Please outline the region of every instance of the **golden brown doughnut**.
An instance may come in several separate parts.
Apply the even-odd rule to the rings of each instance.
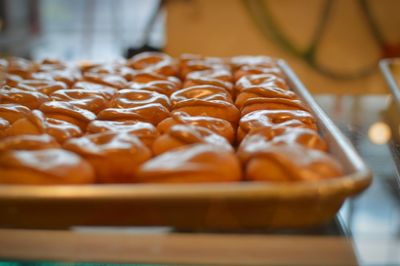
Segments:
[[[234,88],[232,83],[230,82],[226,82],[216,79],[206,78],[201,77],[197,78],[192,78],[186,79],[183,85],[183,89],[184,88],[201,85],[208,85],[220,87],[224,88],[227,92],[228,91],[232,96],[234,92]]]
[[[87,72],[83,74],[83,81],[85,81],[99,84],[111,87],[118,89],[122,89],[127,87],[127,81],[122,77],[118,75],[110,74],[104,74]]]
[[[221,182],[226,182],[239,181],[241,178],[241,168],[238,160],[233,153],[208,144],[193,144],[185,147],[181,149],[173,150],[164,153],[148,161],[140,166],[135,179],[136,182],[151,183],[198,183]]]
[[[242,106],[241,111],[242,116],[255,111],[262,110],[298,110],[309,111],[309,108],[303,104],[300,100],[295,99],[275,98],[263,98],[259,97],[255,98],[247,99]]]
[[[279,127],[274,130],[260,130],[256,132],[251,133],[246,136],[241,143],[238,149],[238,155],[241,160],[246,161],[251,154],[255,146],[257,150],[263,147],[267,147],[270,145],[300,145],[307,148],[319,150],[325,153],[328,149],[327,143],[324,141],[316,131],[306,128],[297,128],[283,127]]]
[[[295,144],[290,144],[270,145],[267,143],[263,146],[258,142],[251,148],[247,149],[252,151],[247,157],[245,180],[258,181],[283,182],[304,181],[315,181],[338,177],[342,175],[343,171],[339,163],[332,157],[326,153]]]
[[[152,103],[158,103],[164,106],[165,108],[170,109],[171,104],[170,100],[166,95],[153,91],[142,90],[126,89],[118,91],[111,103],[111,108],[130,108],[134,107],[141,106]]]
[[[219,68],[215,69],[209,69],[205,70],[193,71],[187,74],[185,78],[188,79],[193,79],[206,78],[219,80],[223,82],[228,82],[232,83],[233,82],[233,78],[232,74],[230,70],[226,68]]]
[[[96,115],[92,112],[78,107],[71,103],[64,101],[53,101],[51,102],[47,102],[41,105],[40,109],[47,117],[65,121],[76,125],[84,131],[85,131],[87,124],[91,121],[96,119]]]
[[[240,111],[236,107],[236,106],[231,103],[224,101],[217,100],[207,101],[199,99],[190,99],[185,101],[177,103],[175,105],[172,112],[184,112],[190,115],[195,116],[209,116],[223,119],[229,121],[233,125],[237,125],[240,118]]]
[[[168,132],[172,126],[181,124],[186,125],[191,125],[198,126],[206,128],[215,133],[227,139],[231,143],[233,143],[235,138],[235,133],[231,123],[223,119],[206,116],[190,116],[186,113],[182,112],[175,112],[171,113],[171,117],[167,118],[158,124],[157,129],[162,134]]]
[[[59,60],[51,58],[46,58],[39,62],[38,69],[38,71],[42,71],[46,72],[47,71],[58,70],[62,70],[68,68],[67,64]]]
[[[6,120],[11,124],[18,120],[27,116],[30,115],[31,111],[28,107],[18,104],[0,104],[0,117]]]
[[[28,91],[10,87],[6,86],[4,86],[4,87],[0,89],[0,103],[5,104],[11,103],[14,104],[18,104],[23,105],[31,109],[37,109],[43,103],[47,102],[50,98],[48,96],[42,93],[34,91]]]
[[[0,118],[0,139],[6,136],[7,135],[6,132],[10,127],[10,123],[5,119],[4,120],[1,116]]]
[[[81,129],[77,126],[68,122],[61,120],[45,117],[43,113],[39,110],[35,110],[28,115],[14,122],[8,130],[6,130],[6,134],[9,136],[21,135],[26,134],[48,134],[55,138],[59,143],[63,143],[66,140],[73,137],[77,137],[82,135]]]
[[[170,150],[185,147],[183,146],[199,143],[209,144],[218,147],[222,150],[233,151],[233,149],[229,142],[223,137],[219,135],[214,133],[206,128],[197,126],[189,125],[178,125],[173,126],[169,128],[168,132],[162,135],[155,140],[153,144],[152,149],[154,155],[158,155],[165,152]]]
[[[59,81],[65,83],[68,87],[72,87],[76,82],[82,78],[81,74],[77,69],[73,68],[65,68],[67,69],[58,70],[54,70],[42,72],[38,72],[32,73],[31,78],[33,79],[46,80],[50,80]]]
[[[111,100],[116,93],[117,93],[117,89],[116,89],[112,87],[94,83],[90,82],[81,81],[74,84],[73,89],[83,89],[92,93],[96,93],[96,94],[100,95],[107,100]]]
[[[234,70],[238,69],[241,67],[245,66],[262,67],[266,68],[273,67],[277,67],[277,63],[275,58],[270,57],[266,56],[252,56],[244,55],[242,56],[235,56],[230,58],[230,63]]]
[[[297,99],[297,97],[295,93],[289,90],[282,89],[278,87],[274,86],[259,86],[261,87],[253,86],[255,87],[251,87],[243,88],[241,92],[237,96],[235,101],[235,105],[239,108],[241,108],[248,99],[259,98],[278,98]]]
[[[264,131],[268,130],[272,131],[277,128],[292,127],[297,127],[308,128],[313,130],[317,130],[316,122],[315,118],[308,112],[300,110],[259,110],[245,115],[240,119],[237,137],[239,142],[243,139],[246,134],[251,133],[257,132],[259,129]]]
[[[230,71],[230,67],[224,64],[221,64],[209,61],[199,60],[191,60],[193,61],[188,61],[183,65],[181,67],[180,75],[182,79],[186,79],[186,78],[189,74],[193,72],[204,71],[216,72],[225,71]]]
[[[19,83],[23,81],[25,79],[23,79],[19,76],[5,73],[1,73],[1,68],[0,70],[0,86],[4,86],[6,85],[10,87],[17,87]],[[2,79],[3,77],[4,79],[3,83],[1,83]]]
[[[243,65],[245,66],[242,66],[234,72],[234,81],[238,81],[241,77],[252,75],[268,74],[284,79],[286,78],[280,68],[276,67],[267,67],[269,68],[263,67],[253,66],[247,65]]]
[[[123,121],[129,120],[133,120],[152,123],[154,125],[156,125],[170,115],[169,110],[162,105],[158,103],[151,103],[153,104],[148,104],[141,106],[129,108],[111,108],[105,109],[100,112],[97,117],[100,120]]]
[[[171,101],[173,106],[174,106],[179,102],[185,101],[191,99],[199,99],[207,101],[218,100],[225,101],[231,103],[233,103],[231,95],[224,88],[215,86],[207,85],[198,85],[200,86],[195,86],[182,89],[175,92],[170,96]]]
[[[60,149],[45,149],[43,150],[35,150],[31,151],[23,150],[11,150],[0,153],[0,183],[7,184],[42,185],[65,184],[88,184],[94,182],[94,176],[92,167],[84,160],[74,153]]]
[[[24,79],[29,79],[32,77],[32,73],[37,71],[38,69],[38,64],[37,64],[26,59],[15,57],[10,57],[6,59],[5,59],[3,67],[5,70],[5,72],[10,74],[19,76]]]
[[[63,147],[80,155],[90,163],[95,171],[96,175],[96,181],[99,183],[120,183],[133,182],[135,179],[135,173],[140,164],[151,158],[151,151],[136,137],[125,132],[118,133],[114,132],[105,132],[72,139],[66,142]]]
[[[7,137],[0,140],[0,152],[7,150],[38,150],[43,149],[60,148],[60,146],[56,140],[51,136],[47,134],[35,135],[26,134],[22,135],[19,135]]]
[[[54,92],[58,90],[67,89],[67,85],[64,83],[59,81],[47,80],[23,80],[19,82],[18,83],[16,87],[23,90],[30,91],[35,91],[40,92],[44,94],[49,95]]]
[[[235,85],[236,94],[238,94],[245,88],[247,88],[257,86],[257,87],[264,86],[273,86],[278,87],[282,89],[288,90],[289,88],[287,82],[283,79],[274,75],[268,74],[261,74],[259,75],[252,75],[244,76],[237,81]]]
[[[51,94],[50,97],[52,100],[59,101],[63,101],[68,102],[77,107],[88,110],[94,113],[97,113],[102,110],[109,106],[109,102],[104,97],[102,92],[98,92],[93,90],[77,89],[69,89],[65,90],[59,90]]]
[[[176,76],[178,73],[178,66],[176,62],[173,58],[166,54],[159,52],[144,52],[134,56],[127,61],[128,66],[138,70],[144,70],[150,72],[152,72],[166,76]]]
[[[145,122],[133,121],[112,121],[94,120],[88,125],[87,129],[87,133],[91,134],[95,133],[108,132],[126,132],[135,136],[139,138],[150,150],[154,141],[159,135],[158,131],[153,124]]]

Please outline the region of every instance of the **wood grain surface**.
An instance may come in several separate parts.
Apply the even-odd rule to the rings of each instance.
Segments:
[[[355,256],[350,241],[344,237],[326,236],[292,236],[243,234],[165,233],[147,234],[143,233],[87,231],[85,232],[69,231],[16,230],[0,229],[0,259],[74,262],[129,263],[197,264],[214,265],[351,265],[357,265]]]

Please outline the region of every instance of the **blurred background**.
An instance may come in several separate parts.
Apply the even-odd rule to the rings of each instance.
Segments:
[[[397,12],[400,8],[400,1],[390,0],[189,0],[0,0],[0,52],[2,56],[13,55],[36,59],[48,57],[71,61],[81,60],[105,61],[125,56],[130,56],[142,50],[163,50],[173,55],[189,52],[215,56],[227,56],[241,54],[265,54],[283,58],[288,60],[310,89],[316,92],[330,92],[379,93],[384,91],[384,85],[377,71],[377,61],[382,58],[400,56],[400,17]]]
[[[130,56],[145,50],[161,50],[175,56],[185,53],[197,53],[210,56],[228,56],[244,54],[257,55],[269,55],[285,59],[311,91],[319,94],[316,98],[322,107],[350,140],[375,173],[374,183],[368,191],[359,197],[348,201],[341,211],[341,216],[352,233],[356,244],[356,250],[362,261],[373,263],[367,265],[399,265],[400,257],[400,189],[400,142],[390,140],[400,132],[399,124],[395,122],[392,131],[386,123],[384,115],[398,118],[398,112],[388,115],[386,110],[390,99],[388,91],[378,70],[378,61],[383,58],[400,57],[400,0],[163,0],[0,0],[0,56],[18,56],[39,60],[46,58],[55,58],[68,61],[88,60],[102,62]]]
[[[189,52],[215,56],[227,56],[241,54],[266,54],[287,59],[313,92],[374,93],[384,92],[384,85],[377,71],[377,63],[380,58],[400,56],[400,17],[397,12],[400,8],[400,1],[394,0],[196,0],[14,0],[0,0],[0,52],[2,56],[13,55],[37,59],[49,57],[65,60],[86,60],[105,61],[134,54],[139,51],[148,50],[163,50],[173,55]]]

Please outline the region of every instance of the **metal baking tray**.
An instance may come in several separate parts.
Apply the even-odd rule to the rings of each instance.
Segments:
[[[396,58],[392,59],[382,59],[379,64],[380,69],[391,93],[394,101],[398,106],[400,109],[400,90],[399,86],[400,78],[400,58]]]
[[[337,158],[344,167],[345,175],[339,178],[308,183],[303,182],[295,183],[242,182],[222,184],[173,184],[169,185],[149,184],[99,185],[71,186],[32,186],[0,185],[0,226],[14,228],[66,228],[76,225],[123,226],[170,226],[182,229],[222,229],[267,228],[296,228],[317,225],[330,220],[340,208],[346,198],[357,194],[367,188],[371,181],[371,173],[354,148],[316,103],[310,94],[287,64],[283,61],[279,61],[279,65],[287,77],[291,87],[310,108],[318,121],[320,132],[328,143],[332,155]]]

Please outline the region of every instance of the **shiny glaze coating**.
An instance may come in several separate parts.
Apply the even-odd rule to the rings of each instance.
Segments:
[[[264,132],[267,130],[273,131],[277,128],[292,127],[298,127],[309,128],[313,130],[317,129],[316,121],[314,117],[308,112],[300,110],[259,110],[245,115],[240,119],[237,138],[240,140],[248,133],[256,132],[259,130],[263,130]]]
[[[166,108],[169,109],[171,105],[170,99],[166,95],[153,91],[142,90],[126,89],[118,91],[111,103],[111,108],[130,108],[144,105],[154,103],[158,103],[162,105]]]
[[[40,110],[48,117],[66,121],[70,123],[75,124],[83,130],[85,130],[88,123],[91,121],[96,119],[96,115],[94,113],[84,109],[80,108],[73,104],[67,101],[54,101],[45,103],[40,106]]]
[[[207,144],[193,144],[185,147],[181,149],[173,150],[164,153],[144,163],[139,169],[136,175],[136,181],[146,183],[195,183],[218,182],[232,182],[241,180],[241,170],[239,161],[232,152],[222,150],[218,147]]]
[[[140,121],[152,123],[154,125],[156,125],[170,115],[169,110],[162,105],[158,103],[151,103],[153,104],[148,104],[141,106],[129,108],[109,108],[102,111],[98,114],[97,118],[100,120],[123,121],[131,120],[136,121]]]
[[[224,101],[217,100],[207,101],[199,99],[190,99],[185,101],[176,103],[174,107],[172,112],[184,112],[190,115],[195,116],[209,116],[223,119],[228,121],[235,126],[239,120],[240,116],[240,111],[236,107],[236,106],[231,103]]]
[[[258,98],[262,97],[263,98],[278,98],[297,99],[297,97],[295,93],[289,90],[282,89],[278,87],[274,86],[263,86],[261,87],[247,87],[243,89],[242,90],[237,96],[235,101],[235,105],[239,108],[241,108],[248,99]]]
[[[31,151],[25,150],[11,150],[0,153],[0,183],[7,184],[45,185],[66,184],[89,184],[94,182],[94,175],[92,167],[84,160],[79,156],[74,153],[60,149],[46,149],[42,150],[35,150]]]
[[[31,114],[25,117],[18,120],[14,123],[11,126],[6,132],[7,136],[11,136],[29,134],[48,134],[55,138],[59,143],[62,143],[68,139],[74,137],[82,136],[82,132],[80,128],[74,124],[65,121],[47,117],[39,110],[34,110]]]
[[[225,101],[233,103],[231,95],[227,92],[224,88],[210,85],[201,85],[195,86],[185,88],[175,92],[170,96],[171,101],[174,106],[179,102],[185,101],[191,99],[199,99],[207,101],[218,100]]]
[[[296,99],[276,98],[268,98],[259,97],[255,98],[251,98],[246,100],[241,108],[241,112],[242,116],[255,111],[260,110],[298,110],[309,111],[308,107],[304,105],[301,101]]]
[[[37,109],[43,103],[47,102],[50,98],[48,96],[42,93],[36,91],[32,91],[22,90],[22,89],[5,86],[5,87],[1,88],[0,91],[0,103],[3,104],[11,103],[12,104],[19,104],[27,107],[31,109]]]
[[[60,148],[59,143],[51,136],[47,134],[35,135],[23,134],[25,135],[19,135],[7,137],[0,140],[0,151],[11,150],[36,150],[54,148]]]
[[[88,126],[86,132],[89,134],[105,132],[126,132],[135,136],[139,138],[147,147],[151,148],[154,141],[159,135],[158,131],[153,124],[145,122],[133,121],[113,121],[93,120]]]
[[[253,153],[246,165],[246,180],[257,181],[285,182],[302,181],[314,181],[338,177],[343,174],[342,168],[338,162],[326,153],[316,150],[306,148],[300,145],[292,144],[268,145],[261,145],[257,143],[257,147],[253,147]]]
[[[235,138],[235,133],[231,123],[223,119],[206,116],[191,116],[186,113],[182,112],[173,112],[170,117],[164,120],[158,124],[157,128],[160,133],[165,133],[169,131],[170,127],[181,124],[186,125],[191,125],[198,126],[206,128],[215,133],[227,139],[231,143],[233,143]]]
[[[153,144],[153,153],[157,155],[173,149],[185,147],[185,146],[197,143],[206,143],[218,147],[222,150],[233,151],[233,149],[229,142],[223,137],[205,128],[197,126],[189,125],[178,125],[171,126],[166,133],[157,138]]]
[[[64,144],[63,147],[80,155],[86,159],[94,168],[97,182],[102,183],[108,183],[133,182],[135,178],[135,173],[140,164],[151,158],[151,151],[136,137],[125,132],[120,133],[112,132],[104,132],[106,133],[101,133],[84,136],[85,137],[71,139]]]
[[[28,107],[19,104],[15,104],[12,103],[8,104],[0,104],[0,117],[6,120],[11,124],[20,119],[29,115],[30,115],[31,111]]]

